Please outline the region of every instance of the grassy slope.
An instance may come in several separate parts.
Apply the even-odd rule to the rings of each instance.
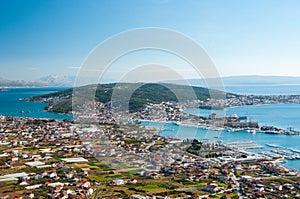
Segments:
[[[122,83],[118,84],[112,84],[90,85],[77,88],[74,89],[74,94],[76,91],[76,96],[79,96],[80,102],[90,100],[88,96],[92,94],[92,98],[100,102],[106,103],[110,101],[113,93],[118,97],[114,98],[118,103],[122,104],[123,97],[129,92],[134,91],[131,96],[129,103],[129,107],[131,111],[137,111],[141,109],[145,104],[150,103],[160,103],[164,101],[184,101],[190,99],[190,96],[194,95],[201,100],[205,100],[210,97],[210,93],[211,93],[218,98],[224,97],[224,92],[213,90],[209,91],[208,89],[199,87],[193,87],[181,85],[169,84],[143,84],[139,83],[135,84],[131,83]],[[72,97],[73,89],[66,90],[44,95],[32,97],[31,100],[38,101],[44,98],[54,97],[58,97],[63,100],[51,104],[52,108],[52,111],[60,113],[66,113],[72,109]],[[93,92],[96,87],[96,92]],[[178,98],[175,96],[179,96]]]

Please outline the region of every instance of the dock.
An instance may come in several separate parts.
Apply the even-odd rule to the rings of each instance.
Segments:
[[[233,149],[260,149],[265,147],[258,145],[252,141],[246,141],[244,142],[229,142],[225,143],[226,146]]]

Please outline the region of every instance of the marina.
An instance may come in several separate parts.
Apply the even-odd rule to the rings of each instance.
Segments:
[[[295,149],[291,149],[291,148],[289,149],[293,152],[300,153],[300,150]]]
[[[261,152],[261,154],[265,155],[272,158],[283,158],[289,160],[293,160],[300,159],[300,155],[298,154],[292,153],[286,150],[271,150],[270,152],[266,151],[267,152]]]
[[[226,145],[227,146],[233,149],[261,149],[265,147],[256,144],[252,141],[245,141],[243,142],[227,142]]]
[[[205,128],[192,126],[182,126],[175,125],[171,123],[152,122],[148,121],[143,121],[141,124],[144,126],[148,126],[157,127],[162,130],[158,134],[169,137],[176,137],[182,139],[195,139],[206,141],[210,139],[220,140],[224,143],[229,143],[228,146],[238,148],[241,150],[249,151],[249,152],[261,155],[268,158],[283,158],[282,155],[271,152],[272,149],[279,150],[286,150],[292,152],[296,155],[300,150],[298,149],[300,141],[300,136],[296,135],[290,136],[292,135],[276,134],[278,135],[260,133],[258,132],[255,134],[250,133],[245,130],[241,129],[237,129],[236,131],[231,131],[228,127],[220,131],[213,131],[209,129],[205,126]],[[285,161],[281,163],[288,167],[293,169],[300,170],[300,159],[294,157],[290,157],[286,156]]]

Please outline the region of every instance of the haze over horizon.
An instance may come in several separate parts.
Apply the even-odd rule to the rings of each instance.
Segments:
[[[292,76],[269,76],[251,75],[246,76],[231,76],[221,77],[223,82],[224,86],[240,86],[244,85],[253,86],[264,86],[271,85],[275,86],[286,85],[300,85],[300,77]],[[11,80],[0,77],[0,87],[42,87],[71,87],[75,86],[76,76],[54,75],[50,75],[42,77],[32,80]],[[187,83],[193,86],[208,87],[206,79],[187,79],[183,80],[164,80],[156,82],[150,80],[140,81],[128,81],[124,80],[121,82],[132,83],[167,83],[180,84],[187,85]],[[103,84],[116,83],[120,81],[115,81],[105,81],[97,82]],[[82,86],[86,84],[81,84]]]
[[[100,43],[111,36],[127,30],[146,27],[155,27],[171,29],[186,35],[194,40],[203,47],[216,66],[221,76],[259,75],[276,76],[300,76],[298,52],[300,52],[300,15],[299,10],[300,2],[292,0],[286,1],[272,0],[262,1],[198,1],[194,0],[184,1],[171,0],[163,1],[148,0],[144,1],[135,0],[130,3],[118,0],[110,1],[85,1],[81,0],[69,1],[39,1],[3,0],[0,7],[0,63],[1,73],[0,77],[12,80],[34,80],[44,76],[57,74],[69,76],[76,76],[79,67],[92,50]],[[151,59],[157,62],[165,62],[180,69],[182,63],[168,55],[150,52],[145,52],[140,54],[134,54],[115,67],[117,71],[121,65],[134,65],[140,62],[148,63]],[[183,68],[188,78],[194,78],[193,73]]]

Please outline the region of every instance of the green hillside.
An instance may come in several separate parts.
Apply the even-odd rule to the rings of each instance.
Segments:
[[[119,83],[117,84],[113,83],[109,84],[90,85],[48,94],[34,97],[27,99],[33,101],[43,101],[47,100],[50,104],[47,108],[51,111],[59,113],[66,113],[72,110],[72,97],[74,92],[78,98],[78,104],[95,99],[96,101],[104,103],[111,101],[112,97],[112,93],[114,93],[115,104],[122,105],[124,98],[128,93],[132,93],[129,103],[129,110],[134,113],[144,107],[148,103],[160,103],[164,101],[172,101],[176,102],[180,101],[183,102],[192,98],[190,96],[195,95],[197,99],[202,100],[207,100],[210,96],[211,92],[215,98],[220,98],[225,97],[226,93],[220,91],[212,90],[209,91],[207,88],[184,86],[185,85],[167,84],[158,84],[150,83],[146,84],[138,83]],[[90,99],[91,94],[94,99]]]

